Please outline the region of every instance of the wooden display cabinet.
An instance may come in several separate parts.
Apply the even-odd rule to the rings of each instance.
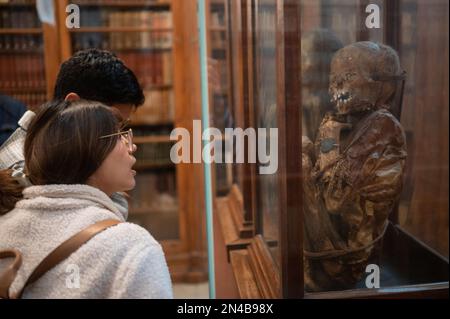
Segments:
[[[216,275],[217,298],[448,298],[448,185],[448,134],[439,134],[448,131],[448,65],[438,69],[425,61],[433,60],[448,61],[448,31],[443,25],[448,22],[448,2],[438,0],[426,4],[416,0],[391,1],[374,1],[381,9],[383,28],[367,30],[364,26],[366,1],[226,0],[231,9],[229,18],[230,32],[232,82],[232,108],[241,128],[269,125],[279,128],[278,171],[272,179],[257,174],[256,167],[246,163],[243,167],[233,164],[235,183],[228,194],[215,199],[214,224]],[[351,290],[310,293],[304,290],[303,265],[303,211],[301,159],[301,146],[303,105],[301,49],[303,36],[316,28],[326,28],[335,32],[344,45],[357,41],[379,41],[390,45],[399,53],[401,65],[407,72],[403,99],[392,112],[401,121],[406,133],[408,148],[408,157],[403,190],[397,209],[391,212],[389,225],[384,236],[380,266],[381,272],[381,288],[367,290],[362,282]],[[241,231],[246,223],[251,226],[250,233]],[[422,111],[420,120],[413,115]],[[427,141],[437,142],[426,147]],[[425,85],[426,79],[435,85]],[[433,31],[433,39],[428,38]],[[431,25],[424,21],[433,21]],[[420,97],[426,97],[426,103]]]

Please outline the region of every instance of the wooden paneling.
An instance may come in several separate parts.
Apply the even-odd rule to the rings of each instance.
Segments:
[[[449,102],[448,91],[449,85],[448,60],[449,46],[448,19],[449,1],[433,0],[431,1],[401,1],[401,7],[404,17],[409,11],[409,16],[402,20],[402,30],[401,61],[407,72],[407,81],[402,112],[402,122],[407,134],[409,146],[407,164],[412,166],[406,189],[411,192],[410,197],[405,198],[400,207],[400,220],[406,229],[445,256],[449,255],[448,237],[449,217],[448,189],[449,181],[448,165],[449,127]]]
[[[175,127],[187,128],[193,137],[193,119],[201,120],[200,75],[198,30],[196,17],[197,13],[196,1],[172,1],[174,29],[175,71],[175,108]],[[185,276],[185,281],[198,281],[207,279],[206,231],[204,215],[205,208],[204,203],[204,187],[203,168],[202,164],[186,163],[179,163],[177,167],[177,183],[179,192],[180,212],[180,232],[181,242],[187,257],[187,263],[188,271]],[[191,143],[191,155],[193,153]]]
[[[228,252],[228,246],[226,242],[225,236],[228,229],[221,227],[220,213],[223,215],[223,209],[227,204],[225,199],[223,200],[217,200],[214,209],[214,247],[215,257],[214,255],[215,266],[216,298],[223,299],[228,298],[237,299],[240,297],[236,282],[234,279],[233,270],[229,261]]]
[[[251,299],[255,298],[268,299],[281,298],[280,275],[279,269],[275,263],[267,245],[261,235],[257,235],[246,249],[233,251],[231,253],[231,263],[233,267],[234,274],[241,298],[246,299]]]
[[[301,212],[302,204],[301,147],[300,138],[302,134],[301,125],[301,99],[299,87],[301,87],[300,72],[293,72],[293,70],[301,70],[300,63],[300,47],[301,43],[300,34],[300,6],[298,1],[291,0],[277,2],[277,91],[277,109],[279,134],[278,138],[279,156],[279,184],[280,211],[279,227],[281,262],[280,268],[281,274],[281,296],[285,298],[299,298],[303,296],[303,254],[303,221]]]

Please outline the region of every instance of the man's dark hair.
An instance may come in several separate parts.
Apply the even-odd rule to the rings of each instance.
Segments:
[[[94,173],[113,150],[120,137],[116,135],[105,138],[100,137],[117,133],[123,120],[118,110],[106,106],[98,102],[81,100],[71,101],[55,100],[41,106],[29,126],[24,145],[25,171],[32,185],[67,184],[86,184],[89,177]],[[14,208],[16,202],[23,198],[23,187],[11,176],[12,170],[0,170],[0,216],[8,212]]]
[[[95,49],[87,49],[76,53],[70,58],[62,64],[56,82],[54,93],[55,100],[62,100],[71,92],[78,94],[82,99],[98,101],[109,106],[120,104],[131,104],[135,106],[141,106],[145,99],[142,90],[134,73],[114,54],[107,51]]]

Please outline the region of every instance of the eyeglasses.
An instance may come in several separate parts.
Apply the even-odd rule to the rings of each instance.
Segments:
[[[133,152],[133,132],[131,128],[129,130],[103,136],[102,135],[99,139],[120,135],[122,139],[123,142],[127,145],[129,152]]]

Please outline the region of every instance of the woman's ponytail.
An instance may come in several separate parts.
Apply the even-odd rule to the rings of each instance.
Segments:
[[[0,216],[5,214],[10,211],[14,208],[16,203],[23,198],[22,192],[24,188],[14,177],[12,177],[13,170],[9,169],[0,170]]]

